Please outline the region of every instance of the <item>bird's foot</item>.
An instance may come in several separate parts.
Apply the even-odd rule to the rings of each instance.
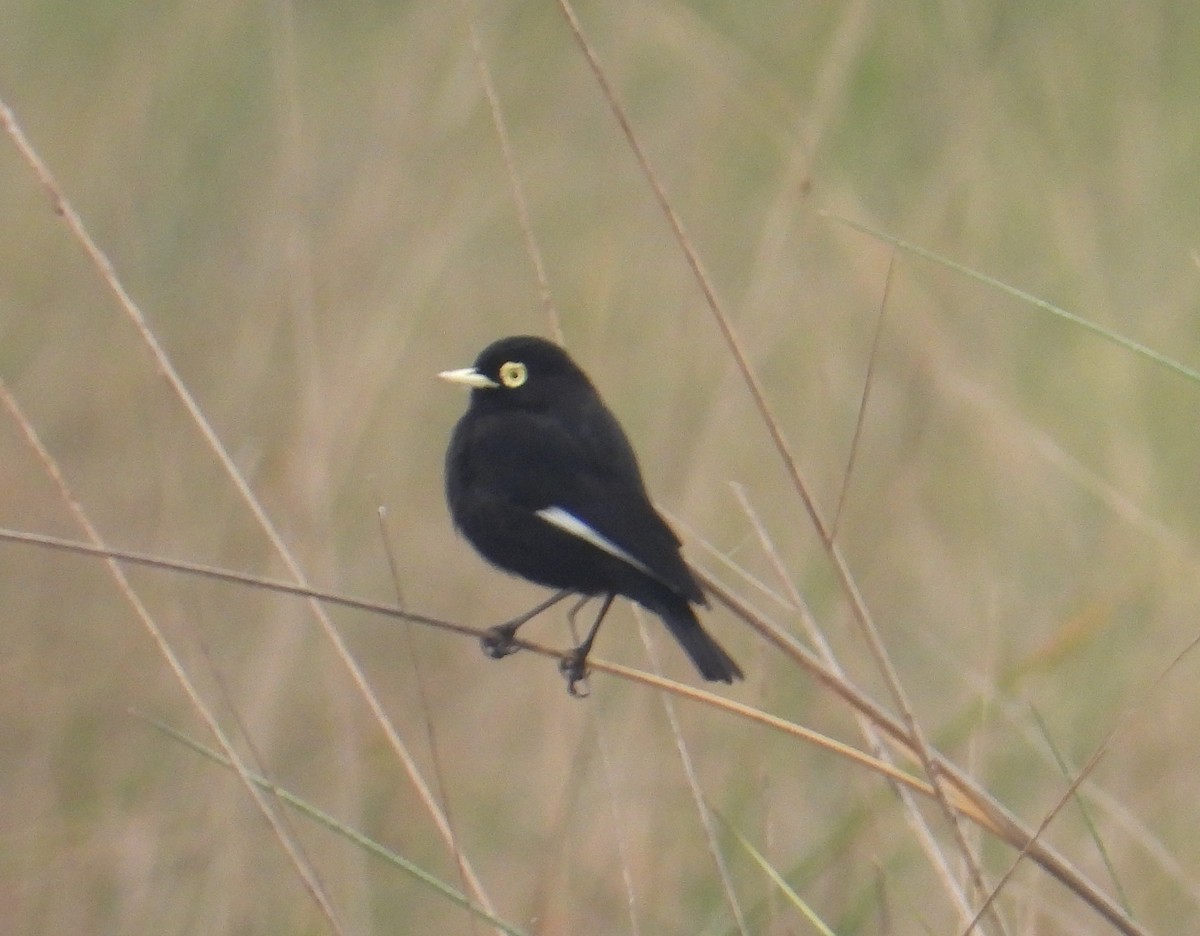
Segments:
[[[566,679],[568,692],[572,697],[585,698],[591,694],[585,684],[585,688],[582,692],[576,688],[577,684],[586,681],[588,673],[587,660],[587,648],[579,647],[573,650],[559,662],[560,671]]]
[[[488,628],[481,640],[481,646],[485,654],[494,659],[499,659],[517,652],[521,648],[515,643],[514,638],[517,628],[509,623]]]

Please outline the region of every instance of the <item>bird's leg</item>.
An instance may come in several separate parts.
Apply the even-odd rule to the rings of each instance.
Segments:
[[[594,596],[590,595],[582,595],[578,601],[574,604],[568,612],[567,616],[572,638],[576,640],[576,617],[582,609]]]
[[[529,611],[507,622],[488,628],[480,641],[485,654],[495,659],[499,659],[516,652],[519,648],[512,642],[517,630],[525,623],[573,593],[568,589],[562,589]]]
[[[567,680],[568,691],[570,695],[578,697],[582,695],[575,688],[577,683],[585,679],[587,675],[587,658],[598,631],[599,627],[607,613],[615,597],[614,593],[610,593],[605,596],[598,614],[587,636],[582,643],[573,649],[560,663],[560,670]]]
[[[567,615],[570,635],[573,640],[578,640],[578,630],[576,618],[579,613],[594,596],[585,594],[572,606]],[[590,688],[583,691],[575,691],[575,682],[586,678],[586,671],[569,681],[568,690],[572,696],[580,698],[590,695]],[[560,661],[560,670],[566,673],[567,661]]]

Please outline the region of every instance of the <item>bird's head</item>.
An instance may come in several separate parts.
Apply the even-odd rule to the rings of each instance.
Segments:
[[[594,393],[588,378],[563,349],[547,340],[531,336],[515,336],[498,340],[483,350],[471,367],[441,372],[437,375],[444,380],[471,388],[473,404],[534,409],[543,409],[581,393]]]

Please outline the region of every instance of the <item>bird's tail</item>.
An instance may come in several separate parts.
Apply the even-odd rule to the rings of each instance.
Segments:
[[[712,636],[703,629],[690,604],[682,597],[672,596],[671,600],[655,604],[651,609],[659,615],[705,680],[731,683],[736,679],[743,679],[743,674],[738,665]]]

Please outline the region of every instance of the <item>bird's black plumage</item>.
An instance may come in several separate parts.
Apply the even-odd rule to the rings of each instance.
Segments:
[[[519,336],[501,339],[483,350],[471,368],[441,373],[442,378],[472,387],[470,405],[456,426],[446,456],[446,498],[455,524],[483,557],[501,569],[560,591],[606,596],[605,606],[567,673],[572,684],[581,677],[595,631],[612,595],[626,596],[661,617],[706,680],[730,682],[743,676],[738,666],[700,624],[691,605],[707,605],[702,590],[680,554],[680,542],[650,502],[629,440],[586,376],[562,348],[538,337]],[[499,636],[510,639],[521,618]],[[506,649],[493,647],[496,656]]]

